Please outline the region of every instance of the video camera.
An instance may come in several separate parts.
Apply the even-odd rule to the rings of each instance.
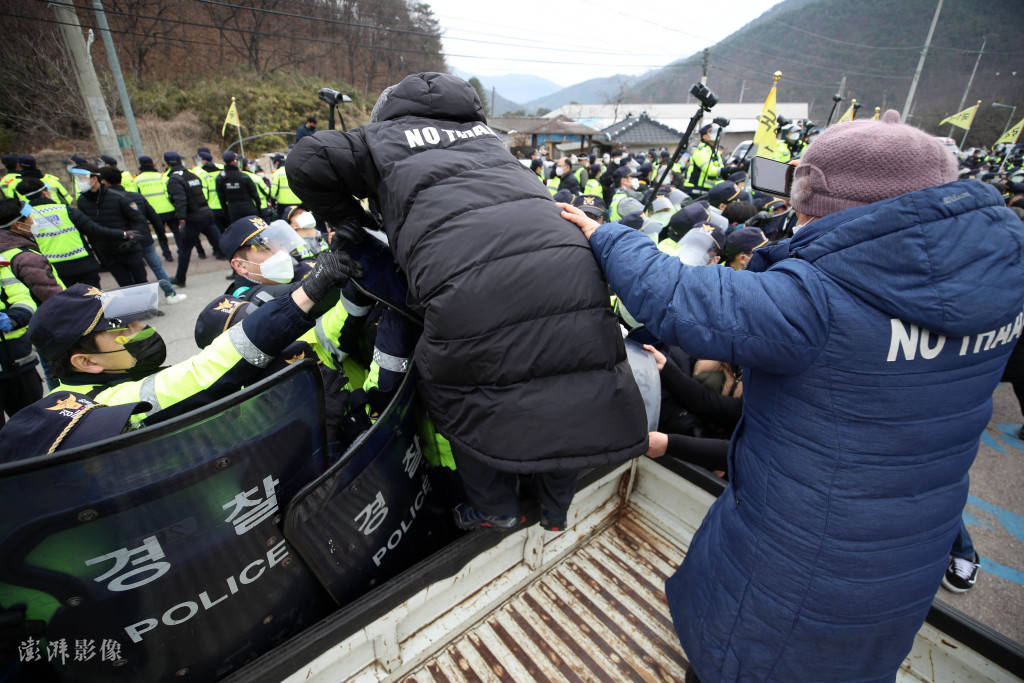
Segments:
[[[347,103],[352,101],[350,97],[336,90],[324,87],[320,89],[318,93],[319,99],[332,106],[337,106],[338,104]]]
[[[329,130],[335,130],[335,114],[338,105],[352,101],[350,97],[336,90],[324,87],[318,91],[318,98],[328,104],[330,108],[329,117]],[[342,130],[346,130],[344,119],[339,110],[338,113]]]
[[[718,103],[718,98],[702,83],[698,82],[693,85],[690,90],[690,94],[697,98],[703,109],[709,111]]]

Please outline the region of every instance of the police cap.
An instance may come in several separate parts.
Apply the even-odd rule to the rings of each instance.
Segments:
[[[568,203],[573,201],[573,194],[570,190],[566,189],[559,189],[553,197],[553,201],[561,203]]]
[[[213,158],[212,154],[208,151],[202,148],[197,152],[197,153],[200,158],[205,161],[212,162]]]
[[[229,164],[234,162],[238,159],[237,154],[229,150],[223,153],[222,158],[224,162]]]
[[[253,238],[270,226],[262,218],[254,216],[249,216],[238,219],[229,225],[228,229],[223,233],[219,241],[220,252],[230,259],[242,247],[252,243]]]
[[[169,165],[175,165],[181,163],[181,156],[177,152],[171,151],[166,151],[163,156],[164,162]]]
[[[18,154],[6,154],[0,157],[0,162],[9,170],[13,170],[18,163]]]
[[[132,414],[138,411],[145,412],[153,409],[149,403],[139,402],[110,406],[96,403],[85,395],[68,391],[56,391],[22,409],[10,419],[2,431],[0,442],[0,464],[70,449],[103,440],[118,435],[124,431]]]
[[[118,162],[116,159],[108,155],[100,155],[100,159],[106,164],[112,166],[116,166]]]
[[[31,155],[24,155],[19,155],[18,160],[19,164],[24,168],[36,168],[36,161],[35,157]]]
[[[615,180],[619,181],[624,178],[629,177],[635,177],[638,175],[629,165],[618,167],[615,172]]]
[[[53,296],[42,304],[31,319],[28,332],[30,339],[45,359],[63,359],[78,343],[85,335],[118,326],[103,318],[102,290],[82,283],[76,283],[65,290]]]
[[[602,198],[591,195],[582,195],[573,201],[573,206],[579,208],[588,215],[594,218],[604,217],[608,208]]]
[[[618,222],[631,228],[639,230],[643,227],[644,219],[641,212],[632,212],[620,218]]]
[[[195,341],[199,348],[206,348],[214,339],[233,325],[239,322],[256,310],[257,305],[244,299],[228,295],[222,295],[213,300],[204,307],[197,319],[194,332]]]
[[[712,206],[717,206],[721,204],[726,204],[738,197],[740,190],[736,184],[730,181],[724,181],[713,186],[708,192],[707,199]]]

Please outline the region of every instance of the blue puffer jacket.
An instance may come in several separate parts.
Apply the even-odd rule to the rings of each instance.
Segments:
[[[968,471],[991,412],[991,395],[1024,324],[1024,228],[991,186],[966,179],[823,217],[803,228],[793,239],[755,253],[748,272],[719,267],[688,268],[658,251],[644,234],[613,223],[597,229],[590,243],[611,284],[633,314],[666,342],[677,343],[694,356],[726,360],[744,366],[744,410],[730,447],[730,485],[712,507],[666,589],[677,632],[697,674],[705,681],[891,681],[924,619],[944,571],[968,490]]]

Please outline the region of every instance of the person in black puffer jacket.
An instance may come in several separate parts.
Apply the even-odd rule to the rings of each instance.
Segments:
[[[100,225],[120,231],[129,239],[116,240],[103,237],[90,237],[91,244],[120,287],[147,282],[144,262],[141,253],[141,239],[144,232],[148,230],[144,216],[135,202],[130,198],[101,184],[99,180],[99,169],[90,165],[79,165],[72,172],[82,191],[77,200],[78,209]],[[88,178],[88,187],[83,181]]]
[[[424,330],[415,352],[422,397],[438,430],[449,439],[470,504],[456,507],[457,522],[464,528],[487,527],[514,528],[523,522],[515,492],[516,473],[536,473],[543,525],[560,529],[573,494],[578,470],[621,461],[643,454],[649,447],[644,406],[626,359],[624,343],[608,302],[607,288],[582,236],[568,229],[546,190],[508,151],[488,126],[475,90],[467,82],[445,73],[418,73],[385,90],[374,107],[369,124],[349,132],[323,131],[299,141],[287,158],[288,183],[308,207],[335,226],[358,221],[364,214],[354,197],[372,197],[383,212],[383,229],[409,284],[409,301],[424,315]]]

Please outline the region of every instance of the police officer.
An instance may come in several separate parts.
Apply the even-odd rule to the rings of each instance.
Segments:
[[[618,185],[613,194],[609,208],[609,216],[611,221],[618,221],[621,217],[619,206],[620,202],[628,196],[642,202],[642,195],[638,192],[639,184],[639,179],[636,172],[627,164],[623,164],[615,171],[615,178]]]
[[[204,192],[206,196],[208,205],[213,213],[215,224],[220,235],[226,230],[229,223],[226,213],[221,203],[220,198],[216,191],[216,180],[224,168],[215,163],[209,148],[201,147],[196,150],[201,163],[192,169],[194,174],[201,177],[204,183]],[[197,241],[197,252],[201,258],[205,258],[205,252]],[[215,244],[213,249],[217,249]]]
[[[167,186],[170,200],[174,207],[174,215],[182,238],[178,243],[178,262],[176,274],[171,284],[177,287],[185,287],[188,268],[192,250],[198,242],[200,233],[206,234],[215,250],[219,240],[213,220],[213,216],[208,206],[203,189],[203,181],[183,167],[180,155],[173,152],[166,152],[164,158],[168,166]]]
[[[274,298],[295,288],[291,285],[297,280],[294,260],[284,246],[271,243],[266,237],[271,225],[258,216],[242,217],[231,224],[220,240],[220,249],[227,255],[235,277],[225,293],[248,300],[264,292],[268,292],[260,299]]]
[[[701,141],[696,147],[690,156],[689,165],[683,185],[683,190],[692,196],[705,192],[718,180],[723,164],[718,150],[714,148],[714,138],[718,127],[714,124],[709,124],[700,128]]]
[[[164,227],[156,231],[156,236],[164,258],[168,262],[173,262],[173,256],[170,250],[166,235],[166,229],[170,229],[177,245],[181,240],[178,222],[174,216],[174,207],[167,193],[167,176],[156,170],[153,160],[148,156],[139,156],[139,173],[135,178],[135,184],[139,193],[159,217]]]
[[[0,158],[6,170],[5,175],[0,180],[0,192],[7,197],[13,197],[14,187],[21,179],[20,170],[17,154],[5,154]]]
[[[4,413],[9,416],[42,397],[42,382],[35,368],[38,360],[26,335],[29,323],[37,307],[29,288],[16,277],[9,258],[0,258],[0,426],[5,422]],[[0,228],[8,228],[27,217],[30,207],[23,208],[20,201],[9,200],[0,205]]]
[[[275,169],[272,175],[270,194],[277,206],[278,217],[288,220],[286,216],[290,209],[301,204],[301,200],[290,188],[285,170],[285,156],[276,153],[272,159]]]
[[[96,244],[116,243],[134,239],[128,231],[109,228],[93,220],[76,207],[69,207],[54,201],[48,189],[39,179],[30,178],[21,181],[17,186],[18,193],[27,198],[33,209],[32,216],[33,224],[31,231],[39,252],[53,266],[60,281],[66,286],[81,282],[95,287],[99,287],[99,264],[83,239],[83,235]]]
[[[87,396],[101,405],[117,405],[146,401],[150,408],[131,417],[133,425],[145,419],[164,419],[225,396],[258,378],[273,358],[315,323],[310,313],[316,303],[351,278],[361,276],[361,268],[345,255],[330,251],[319,256],[314,270],[292,294],[266,303],[241,323],[215,339],[211,345],[191,358],[170,367],[162,367],[167,354],[163,340],[155,330],[135,319],[151,308],[153,299],[144,290],[154,284],[106,293],[83,285],[74,285],[41,305],[32,320],[29,336],[61,383],[55,391],[70,391]],[[115,308],[123,312],[121,318],[107,318],[103,312]]]
[[[165,296],[166,302],[170,304],[176,304],[188,299],[184,293],[177,293],[170,283],[170,279],[163,268],[155,247],[153,238],[148,229],[140,235],[141,252],[144,261],[153,274]],[[100,177],[101,183],[118,192],[122,192],[142,210],[147,222],[158,234],[163,228],[163,222],[159,216],[139,193],[126,191],[120,183],[122,176],[115,167],[109,166],[100,169]]]
[[[216,191],[223,207],[227,214],[229,223],[233,223],[240,218],[260,215],[259,207],[260,199],[255,183],[240,170],[237,163],[238,157],[234,152],[228,151],[223,154],[225,167],[222,173],[216,178]]]
[[[0,223],[5,227],[0,227],[0,261],[8,263],[15,277],[28,288],[36,304],[40,304],[64,288],[53,267],[40,252],[37,244],[33,237],[34,219],[32,215],[32,206],[15,199],[0,199]],[[32,178],[21,182],[24,183],[40,182]]]
[[[29,178],[36,178],[41,180],[48,188],[52,197],[56,200],[67,205],[71,205],[72,201],[71,197],[60,182],[59,179],[51,174],[42,172],[37,168],[36,159],[30,155],[19,155],[20,176],[22,179]]]
[[[250,165],[255,169],[260,170],[252,162],[244,157],[241,157],[239,167],[243,174],[252,180],[258,196],[259,215],[267,221],[271,221],[275,219],[277,213],[271,208],[272,200],[269,185],[265,179],[252,170],[250,170]]]
[[[92,245],[119,285],[124,286],[146,282],[145,266],[141,253],[141,236],[149,228],[137,203],[124,194],[104,186],[99,179],[99,169],[94,166],[75,166],[71,171],[82,192],[78,199],[78,208],[96,222],[124,233],[130,239],[112,239],[98,238],[92,239]]]

